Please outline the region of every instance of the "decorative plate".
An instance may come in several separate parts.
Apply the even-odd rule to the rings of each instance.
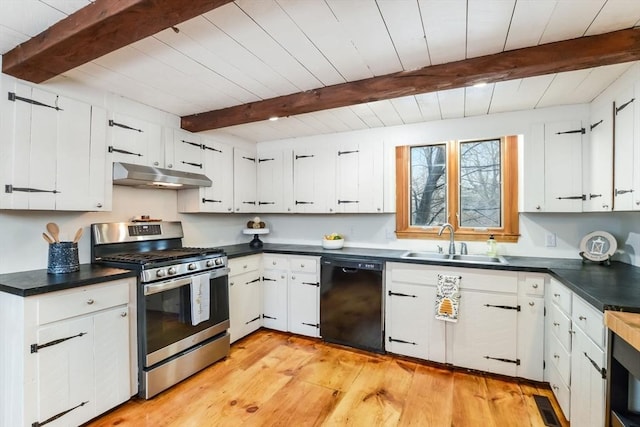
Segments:
[[[597,262],[608,260],[615,252],[617,248],[617,243],[614,237],[610,233],[603,231],[593,231],[582,238],[580,245],[581,255],[586,259]]]

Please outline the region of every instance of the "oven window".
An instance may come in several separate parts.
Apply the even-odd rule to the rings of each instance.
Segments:
[[[229,319],[227,275],[210,280],[210,308],[209,319],[201,322],[194,326],[191,317],[191,286],[187,285],[150,295],[145,296],[145,307],[146,353],[150,354],[199,332],[216,325]]]

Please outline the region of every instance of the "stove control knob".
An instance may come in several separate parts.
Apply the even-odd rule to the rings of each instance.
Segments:
[[[168,274],[171,275],[177,274],[176,273],[176,268],[174,267],[170,267],[168,270]]]
[[[217,258],[216,260],[215,258],[215,264],[217,265],[221,265],[223,264],[223,260],[221,258]]]
[[[157,270],[156,275],[158,277],[164,277],[166,275],[166,271],[163,269],[159,269],[161,270]]]
[[[214,260],[210,260],[212,259],[206,261],[206,267],[212,267],[214,264]]]
[[[193,263],[189,263],[187,268],[191,271],[191,270],[195,270],[197,268],[195,264]]]

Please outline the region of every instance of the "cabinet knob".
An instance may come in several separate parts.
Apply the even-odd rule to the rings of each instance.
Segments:
[[[93,299],[89,299],[88,301],[87,299],[87,304],[90,305],[94,304],[94,300]]]
[[[237,213],[239,210],[239,208],[236,208]]]
[[[292,208],[287,208],[287,212],[288,210],[290,213],[291,209]]]
[[[248,267],[248,265],[243,265],[243,269],[247,269]]]
[[[231,211],[232,211],[232,208],[230,207],[226,210]]]
[[[300,267],[303,268],[304,268],[304,264],[300,264]]]
[[[553,384],[552,387],[552,389],[557,390],[559,390],[559,387],[557,385]]]
[[[173,168],[173,165],[172,164],[168,164],[167,167],[168,168]]]
[[[292,280],[295,280],[295,276],[293,274],[291,277]]]
[[[121,317],[127,317],[127,312],[122,312],[121,315]]]
[[[276,261],[272,261],[272,264],[275,265],[278,263]]]
[[[285,275],[281,275],[281,279],[285,279],[286,276]]]
[[[553,357],[557,359],[559,359],[560,356],[558,354],[554,354]]]
[[[635,204],[640,206],[640,201],[636,201]]]
[[[554,293],[554,297],[557,298],[561,297],[560,296],[560,294],[556,293]]]
[[[529,304],[532,308],[535,304],[535,302],[531,301],[530,300]]]
[[[542,206],[539,205],[535,206],[536,211],[537,210],[540,210],[542,208],[540,207]]]
[[[558,322],[553,322],[553,325],[556,326],[556,327],[560,325]]]
[[[532,285],[533,289],[537,289],[538,287],[538,285],[539,284],[535,283]]]
[[[159,161],[158,163],[157,161],[152,164],[155,166],[159,166]]]
[[[579,316],[579,320],[586,320],[586,317],[584,316]]]
[[[98,208],[102,208],[103,207],[102,203],[97,203],[96,206]]]
[[[232,286],[234,285],[234,282],[229,282],[229,285]]]
[[[602,206],[603,209],[607,209],[610,207],[608,205],[604,204]]]

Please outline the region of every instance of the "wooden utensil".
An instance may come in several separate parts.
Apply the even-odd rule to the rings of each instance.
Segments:
[[[83,228],[79,228],[76,233],[73,240],[73,243],[77,243],[81,238],[83,234]]]
[[[51,222],[46,225],[47,230],[53,238],[56,243],[60,243],[59,236],[59,228],[57,224]]]
[[[45,241],[47,241],[49,244],[54,243],[54,240],[47,234],[43,232],[42,235]]]

